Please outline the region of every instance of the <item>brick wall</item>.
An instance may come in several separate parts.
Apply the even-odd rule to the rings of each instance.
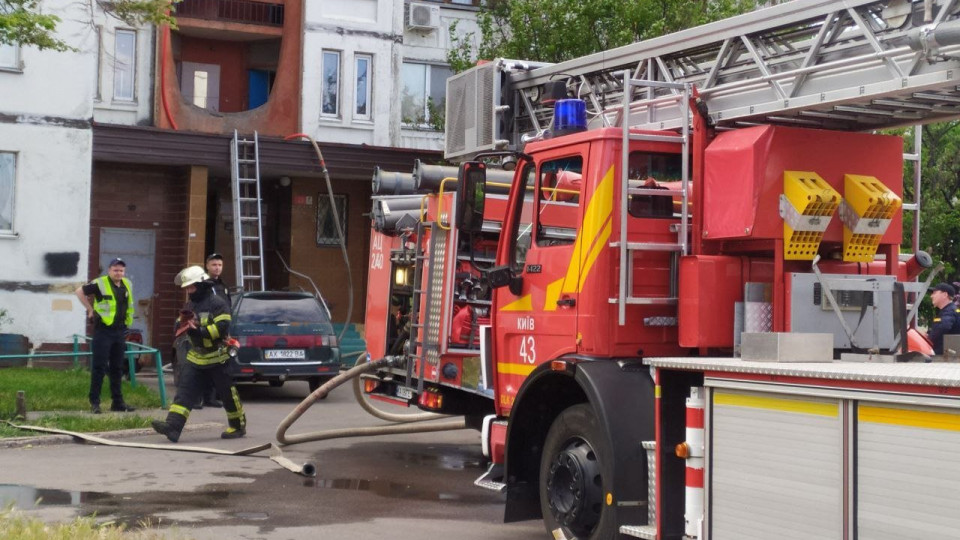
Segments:
[[[169,356],[173,339],[173,322],[184,300],[183,292],[173,285],[173,277],[185,266],[187,236],[188,186],[189,171],[184,168],[170,168],[102,163],[94,163],[91,199],[91,237],[88,274],[90,278],[100,274],[99,261],[101,227],[155,230],[154,296],[150,323],[152,342],[146,344],[158,348],[164,356]]]

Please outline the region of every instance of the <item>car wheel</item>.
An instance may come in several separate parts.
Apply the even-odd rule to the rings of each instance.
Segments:
[[[274,380],[269,380],[268,383],[270,387],[278,388],[283,386],[285,381],[280,380],[276,379],[272,379]]]
[[[329,379],[321,377],[312,377],[307,380],[309,387],[310,393],[314,392],[324,383]],[[324,395],[321,399],[326,399],[327,395]]]
[[[605,503],[603,495],[611,490],[612,477],[611,451],[592,407],[588,404],[577,404],[563,411],[554,421],[546,437],[541,459],[539,487],[541,508],[545,527],[554,537],[577,538],[594,540],[612,538],[615,531],[614,514]],[[557,530],[562,532],[561,536],[556,535]]]

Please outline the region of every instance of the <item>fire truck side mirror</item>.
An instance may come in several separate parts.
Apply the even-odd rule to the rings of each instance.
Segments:
[[[512,269],[509,265],[504,265],[489,269],[486,273],[487,281],[491,288],[498,288],[507,286],[514,295],[519,295],[522,291],[522,276],[515,275]]]
[[[464,162],[460,167],[458,174],[458,189],[456,211],[456,226],[462,232],[480,232],[483,224],[486,178],[486,165],[481,162]]]

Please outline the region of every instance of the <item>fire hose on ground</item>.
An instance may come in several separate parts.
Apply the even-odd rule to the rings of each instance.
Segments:
[[[352,368],[334,377],[309,395],[289,413],[277,427],[276,438],[281,447],[308,442],[341,438],[377,435],[423,433],[462,429],[467,427],[465,418],[453,418],[443,422],[419,423],[431,420],[437,420],[448,417],[431,413],[410,415],[399,415],[383,412],[372,407],[363,399],[358,400],[363,408],[378,418],[387,419],[398,423],[382,426],[334,429],[291,435],[286,435],[289,429],[313,404],[322,399],[333,389],[352,379],[358,379],[361,374],[387,367],[397,366],[402,358],[389,356],[372,362],[359,363]]]

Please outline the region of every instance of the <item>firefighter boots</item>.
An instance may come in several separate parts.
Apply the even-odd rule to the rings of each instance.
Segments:
[[[171,442],[178,442],[181,431],[166,421],[155,420],[150,423],[155,431],[166,436]]]
[[[221,433],[221,439],[233,439],[240,438],[245,436],[245,429],[241,428],[237,428],[229,427],[227,430]]]

